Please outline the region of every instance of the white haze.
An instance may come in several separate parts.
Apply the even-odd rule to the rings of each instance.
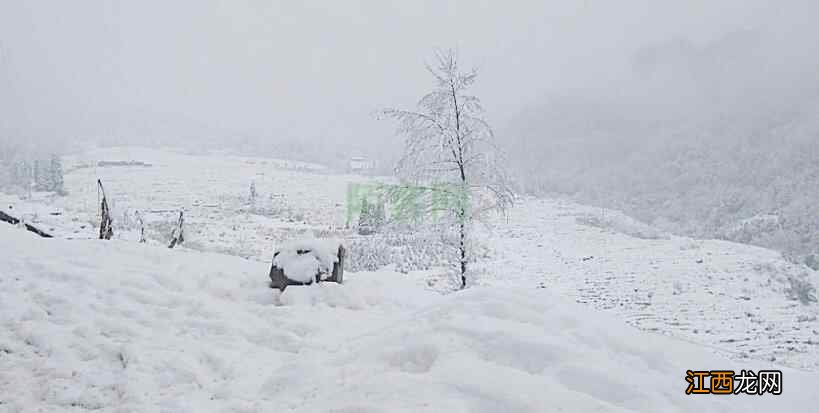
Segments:
[[[53,2],[36,0],[23,2],[4,1],[0,6],[0,132],[4,138],[66,143],[77,139],[112,142],[204,142],[234,145],[238,142],[326,142],[334,147],[395,146],[390,126],[373,121],[372,112],[381,106],[411,105],[430,84],[422,65],[434,47],[459,47],[463,59],[482,69],[478,89],[496,126],[504,125],[521,109],[551,93],[620,92],[629,74],[631,56],[643,47],[677,37],[703,44],[737,30],[757,29],[786,47],[784,66],[795,69],[803,58],[816,55],[815,4],[809,1],[754,1],[496,2],[480,1],[359,2],[177,1],[112,2],[108,1]],[[643,90],[647,101],[676,102],[678,89]]]

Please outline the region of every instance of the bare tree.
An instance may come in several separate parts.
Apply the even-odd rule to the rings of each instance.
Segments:
[[[399,134],[405,136],[405,151],[396,168],[397,176],[414,184],[413,196],[426,196],[447,201],[432,203],[434,211],[444,210],[454,217],[458,235],[457,245],[461,288],[466,286],[467,266],[469,259],[468,240],[471,224],[490,211],[503,211],[513,203],[513,194],[501,166],[500,151],[495,145],[493,131],[484,117],[484,110],[478,97],[466,93],[475,81],[477,74],[474,69],[464,72],[459,66],[457,54],[454,50],[436,51],[434,64],[426,67],[435,79],[435,88],[420,99],[415,110],[387,109],[381,112],[383,116],[397,121]]]
[[[113,224],[105,192],[101,180],[98,179],[98,187],[99,195],[101,195],[101,201],[100,206],[101,210],[101,214],[99,238],[101,239],[110,240],[113,235]]]

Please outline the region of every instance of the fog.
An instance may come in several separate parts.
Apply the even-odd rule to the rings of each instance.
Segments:
[[[383,107],[411,107],[433,84],[424,66],[436,48],[457,48],[462,61],[480,70],[474,91],[482,100],[521,192],[571,194],[587,202],[616,207],[669,230],[750,242],[805,254],[816,245],[819,231],[812,195],[818,187],[819,33],[815,21],[819,8],[815,1],[576,1],[489,2],[467,0],[395,2],[141,1],[3,2],[0,9],[0,140],[39,151],[65,153],[96,145],[165,145],[312,160],[338,168],[351,156],[364,155],[381,161],[382,171],[388,173],[402,146],[392,124],[375,119],[374,112]],[[787,234],[736,234],[736,224],[764,213],[789,218]]]
[[[5,2],[0,6],[0,109],[4,114],[0,122],[3,139],[42,140],[57,144],[78,140],[118,142],[204,142],[215,143],[305,141],[361,147],[397,142],[389,125],[374,121],[372,111],[386,105],[411,105],[431,84],[422,66],[434,48],[458,47],[463,60],[481,69],[477,89],[496,128],[505,125],[521,110],[551,94],[600,94],[600,90],[620,93],[631,75],[633,55],[644,47],[677,39],[702,45],[738,30],[754,30],[786,47],[778,62],[789,68],[799,68],[799,59],[816,56],[815,2],[733,1],[671,2],[641,1],[616,2],[445,2],[283,2],[249,1],[114,2],[104,1],[60,2],[43,1]],[[675,102],[679,88],[643,90],[645,101]]]

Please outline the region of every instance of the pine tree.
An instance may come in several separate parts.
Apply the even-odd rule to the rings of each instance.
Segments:
[[[7,165],[4,162],[0,161],[0,188],[4,187],[11,183],[11,168]]]
[[[374,217],[374,223],[377,230],[380,230],[382,226],[386,223],[386,219],[385,206],[383,200],[379,199],[375,206]]]
[[[253,180],[250,185],[249,193],[250,195],[250,203],[253,204],[255,203],[257,196],[257,192],[256,188],[255,183]]]
[[[29,200],[31,197],[31,191],[33,183],[33,169],[30,163],[25,160],[19,160],[16,165],[15,170],[15,185],[16,185],[27,191]]]
[[[26,187],[26,182],[28,182],[28,179],[26,171],[26,162],[23,160],[17,160],[14,165],[12,171],[12,183],[17,186]]]
[[[65,195],[64,184],[64,179],[61,161],[59,157],[55,154],[56,155],[52,155],[50,163],[50,175],[49,190],[57,193],[61,195]]]
[[[373,208],[368,201],[366,197],[362,197],[361,203],[358,226],[358,233],[361,235],[369,235],[374,233],[373,216]]]
[[[43,182],[42,184],[43,177],[41,172],[42,166],[41,168],[41,163],[38,159],[33,162],[32,172],[32,176],[35,190],[38,191],[43,191]]]
[[[383,200],[379,199],[374,202],[369,201],[366,197],[363,197],[361,201],[361,205],[359,217],[358,232],[361,235],[369,235],[378,232],[385,222],[385,213]]]

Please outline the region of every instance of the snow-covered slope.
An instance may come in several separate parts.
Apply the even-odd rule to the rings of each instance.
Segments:
[[[785,369],[782,396],[685,396],[685,369],[763,369],[775,367],[767,363],[729,361],[693,345],[636,330],[611,317],[562,299],[544,289],[532,290],[480,287],[444,296],[425,289],[423,279],[386,272],[346,274],[346,284],[291,288],[279,298],[266,286],[267,263],[119,241],[45,240],[11,226],[0,224],[0,411],[138,411],[201,412],[303,411],[307,412],[498,411],[761,411],[768,408],[783,411],[810,411],[819,404],[818,375]]]
[[[702,344],[740,361],[748,358],[813,370],[819,369],[819,306],[814,302],[803,303],[790,295],[791,281],[801,281],[819,287],[819,273],[787,261],[777,251],[719,240],[695,240],[687,237],[665,236],[634,237],[645,231],[617,214],[559,199],[527,199],[520,202],[487,238],[494,255],[484,263],[488,270],[481,283],[516,288],[544,288],[558,295],[613,314],[642,330],[653,331]],[[612,225],[601,227],[583,224],[589,216],[606,217],[600,221],[615,221]]]

